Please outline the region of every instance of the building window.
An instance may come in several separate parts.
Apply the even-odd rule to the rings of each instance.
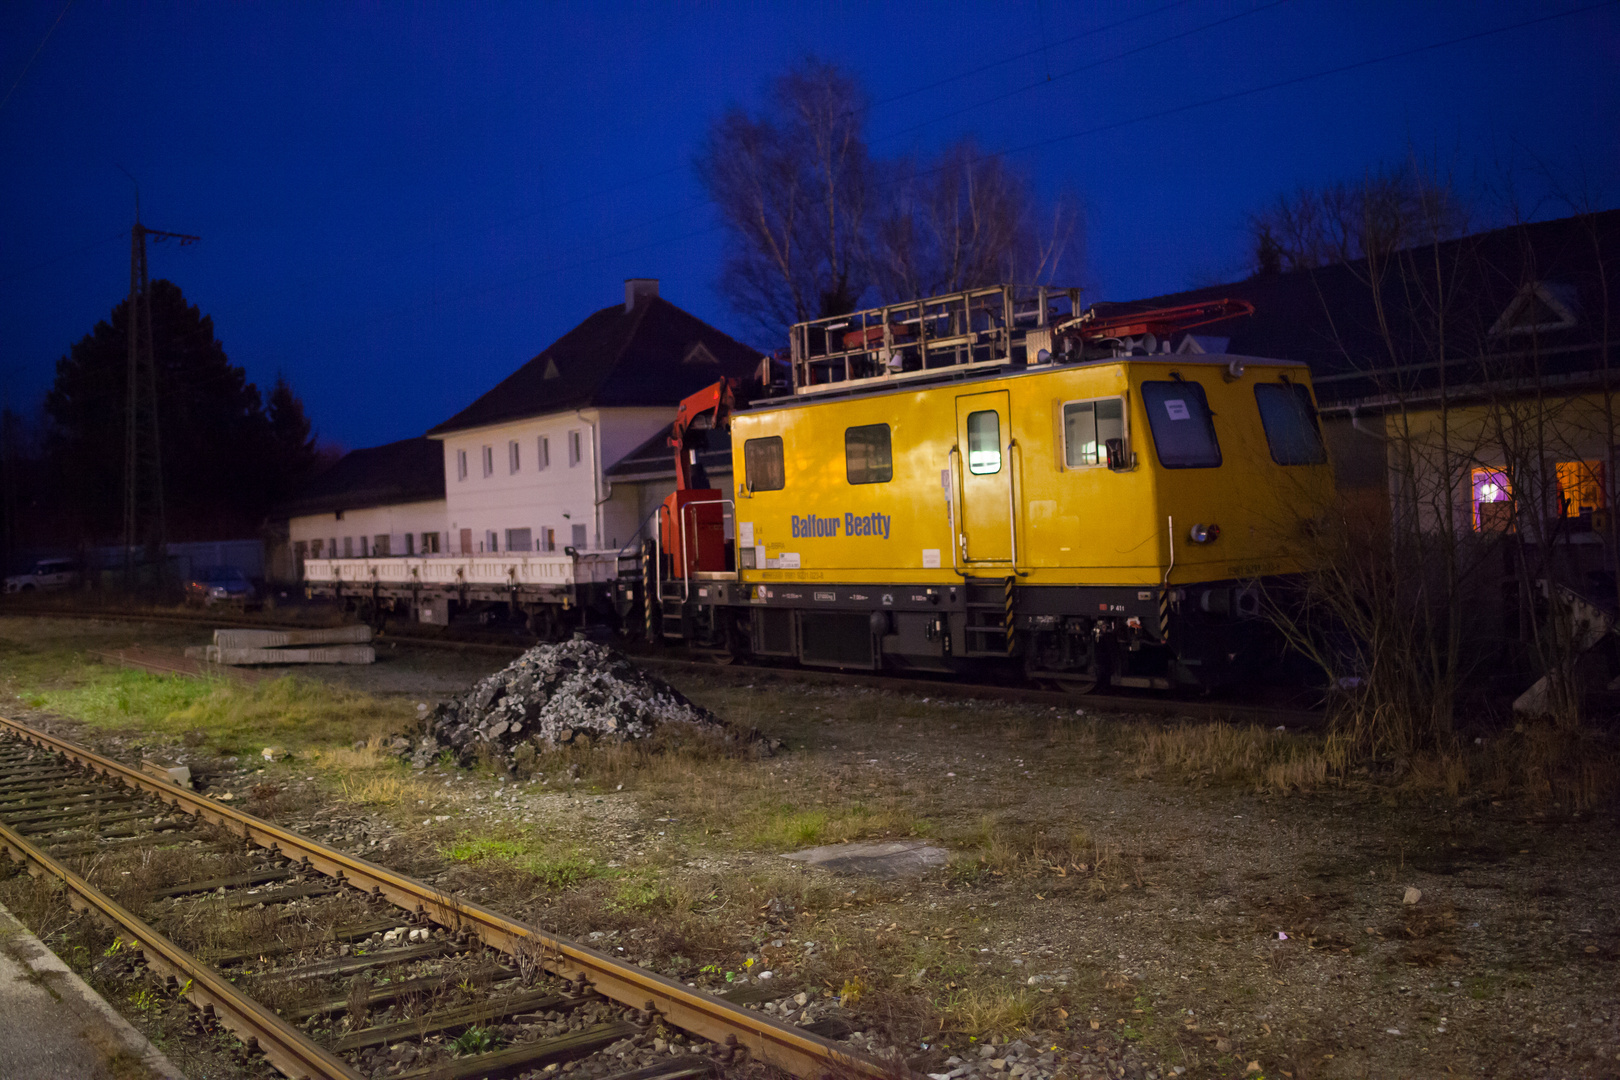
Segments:
[[[1576,518],[1593,511],[1604,509],[1606,505],[1603,461],[1568,461],[1556,463],[1556,473],[1560,511],[1562,516]]]
[[[569,431],[568,436],[568,463],[570,467],[577,466],[582,459],[582,440],[580,431]]]
[[[1143,382],[1142,387],[1143,402],[1160,464],[1166,468],[1195,468],[1218,467],[1223,462],[1211,414],[1202,385],[1194,382],[1176,380]]]
[[[1512,487],[1507,473],[1503,469],[1475,468],[1472,472],[1472,483],[1473,523],[1476,530],[1482,532],[1512,532]]]
[[[336,538],[330,538],[329,543],[328,550],[330,554],[329,557],[334,558],[338,558],[338,544]]]
[[[411,533],[405,533],[403,536],[405,548],[403,555],[410,556],[415,555],[415,536]]]
[[[506,551],[511,552],[528,552],[532,549],[531,530],[527,528],[506,529]]]
[[[482,457],[483,475],[486,479],[494,475],[493,457],[493,446],[486,445],[482,447]]]
[[[1089,401],[1065,403],[1063,407],[1063,435],[1066,467],[1073,469],[1109,465],[1109,443],[1118,443],[1118,452],[1123,463],[1124,431],[1123,401],[1119,398],[1106,398]]]
[[[546,470],[549,466],[549,439],[545,436],[539,436],[537,442],[537,454],[538,470]]]
[[[852,484],[888,483],[893,473],[890,429],[887,423],[847,428],[845,437],[847,481]]]
[[[372,548],[372,554],[377,557],[387,557],[391,555],[391,536],[386,534],[379,534],[374,537]]]
[[[766,438],[747,440],[744,445],[745,482],[749,492],[779,490],[785,487],[785,476],[782,439],[779,435]]]
[[[467,451],[463,449],[456,451],[457,459],[457,466],[458,480],[463,480],[467,479],[468,473],[468,464]]]
[[[576,551],[584,550],[587,545],[587,527],[582,524],[574,524],[572,527],[572,545]]]
[[[554,528],[544,527],[541,530],[541,549],[545,552],[554,552],[556,549],[556,538]]]
[[[423,532],[421,539],[421,550],[422,554],[436,554],[440,552],[440,544],[439,533],[435,532]]]
[[[317,538],[310,541],[311,557],[317,559],[322,557],[323,543],[322,539]]]
[[[999,473],[1001,465],[1001,447],[999,439],[999,415],[993,410],[972,412],[967,418],[968,466],[970,474],[985,475]]]
[[[498,553],[499,549],[497,542],[497,534],[492,530],[486,530],[484,538],[484,545],[483,550],[489,553]]]
[[[308,556],[308,544],[304,541],[298,541],[294,543],[294,553],[295,559],[298,563],[302,563]]]
[[[345,536],[343,544],[345,558],[351,558],[355,556],[354,547],[354,538],[351,536]]]
[[[514,440],[509,442],[509,474],[517,474],[520,469],[520,445],[518,441]]]
[[[1316,412],[1308,390],[1303,384],[1286,384],[1260,383],[1255,386],[1256,401],[1272,458],[1277,464],[1286,466],[1326,464],[1327,455],[1317,423]]]

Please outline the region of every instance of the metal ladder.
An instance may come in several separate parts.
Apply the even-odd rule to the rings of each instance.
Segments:
[[[1004,657],[1012,654],[1014,644],[1012,589],[1013,577],[1004,578],[967,578],[964,582],[965,597],[964,656]]]

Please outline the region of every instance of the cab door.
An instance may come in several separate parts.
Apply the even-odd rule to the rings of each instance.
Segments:
[[[956,474],[961,496],[957,542],[962,563],[1010,563],[1013,557],[1012,514],[1012,463],[1009,448],[1012,441],[1008,391],[995,391],[956,398]]]

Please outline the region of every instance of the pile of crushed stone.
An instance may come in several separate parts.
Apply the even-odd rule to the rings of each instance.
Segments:
[[[645,672],[612,647],[580,639],[535,647],[505,668],[479,681],[467,694],[440,704],[426,716],[424,733],[412,743],[397,739],[394,750],[422,769],[448,749],[466,767],[487,753],[513,766],[520,751],[599,741],[619,742],[646,739],[670,725],[683,725],[730,739],[757,741],[755,732],[740,733],[665,682]],[[774,746],[762,742],[760,748],[768,753]]]

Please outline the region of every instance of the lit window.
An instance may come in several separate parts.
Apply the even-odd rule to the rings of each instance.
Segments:
[[[1065,459],[1068,468],[1079,468],[1108,464],[1108,447],[1111,442],[1118,442],[1122,454],[1124,432],[1123,401],[1117,397],[1091,401],[1067,403],[1063,408]]]
[[[1600,461],[1557,462],[1556,470],[1559,504],[1562,516],[1575,518],[1592,511],[1604,509],[1606,505],[1604,475],[1604,463]]]
[[[1001,464],[1001,449],[999,439],[999,415],[993,410],[973,412],[967,417],[968,464],[969,472],[976,475],[994,474],[999,472]]]
[[[1502,469],[1477,468],[1472,471],[1472,487],[1473,519],[1475,530],[1483,532],[1507,532],[1512,530],[1512,488],[1507,473]]]

